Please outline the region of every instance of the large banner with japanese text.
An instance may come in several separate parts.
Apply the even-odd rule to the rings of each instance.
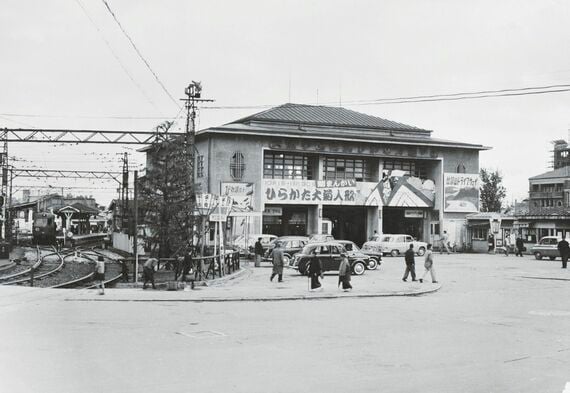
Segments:
[[[320,181],[310,180],[293,180],[271,179],[263,179],[263,194],[262,196],[264,204],[315,204],[338,205],[363,205],[377,206],[381,203],[379,198],[369,199],[378,183],[370,182],[357,182],[354,180],[324,180]]]
[[[460,212],[464,213],[479,212],[479,174],[474,174],[444,173],[444,211],[449,212]]]

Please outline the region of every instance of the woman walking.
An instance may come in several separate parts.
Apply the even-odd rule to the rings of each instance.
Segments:
[[[339,279],[338,286],[342,283],[342,287],[343,291],[347,292],[352,290],[351,282],[351,270],[347,255],[346,253],[341,254],[342,259],[339,268]]]
[[[429,271],[430,274],[432,279],[432,283],[437,283],[435,272],[433,264],[433,259],[432,246],[433,245],[429,244],[427,246],[427,250],[425,254],[424,264],[425,270],[423,276],[419,279],[420,283],[423,283],[423,280]]]
[[[310,291],[322,290],[322,287],[318,277],[323,278],[322,267],[321,262],[318,257],[314,255],[309,264],[308,268],[308,272],[310,279]]]

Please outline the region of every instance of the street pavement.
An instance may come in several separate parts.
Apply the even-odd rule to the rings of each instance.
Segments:
[[[323,294],[341,294],[337,297],[306,301],[306,278],[287,272],[284,284],[269,283],[270,269],[246,267],[238,278],[216,282],[201,290],[172,292],[135,289],[109,289],[103,297],[90,290],[54,290],[0,287],[0,367],[2,371],[1,392],[176,392],[184,391],[221,392],[563,392],[570,377],[570,273],[560,268],[560,261],[537,261],[528,256],[521,258],[476,254],[436,255],[435,264],[441,286],[400,281],[404,268],[403,258],[385,258],[380,269],[352,279],[355,290],[351,293],[412,294],[416,287],[435,288],[439,290],[418,296],[387,296],[351,298],[336,289],[336,275],[325,276]],[[258,299],[266,298],[273,292],[285,292],[295,299],[276,301],[226,301],[243,297],[245,292],[258,293]],[[186,300],[202,296],[213,301],[195,302]],[[418,261],[416,270],[423,271],[422,263]]]

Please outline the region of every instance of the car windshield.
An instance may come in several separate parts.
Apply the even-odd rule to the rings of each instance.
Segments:
[[[312,254],[314,252],[315,246],[311,245],[307,245],[302,249],[301,254],[308,255]]]
[[[382,236],[379,241],[384,242],[388,242],[392,241],[392,237],[390,236]]]

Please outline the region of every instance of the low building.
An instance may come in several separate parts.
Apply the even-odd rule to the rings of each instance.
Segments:
[[[230,214],[232,235],[263,233],[281,235],[303,235],[323,232],[323,223],[332,222],[332,235],[339,239],[349,239],[361,244],[374,233],[405,233],[432,243],[438,240],[441,231],[447,230],[451,242],[463,245],[466,239],[465,216],[479,210],[479,152],[488,148],[481,145],[433,138],[432,131],[337,107],[286,104],[235,121],[231,123],[198,131],[196,135],[197,154],[195,168],[195,177],[202,193],[229,194],[234,200],[235,210]],[[147,167],[152,165],[152,149],[147,149]]]

